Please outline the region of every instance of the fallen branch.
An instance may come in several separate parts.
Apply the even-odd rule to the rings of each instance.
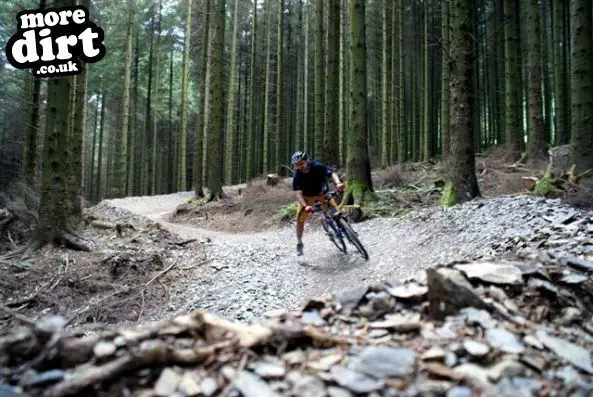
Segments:
[[[102,298],[91,304],[86,305],[86,307],[77,309],[71,317],[66,321],[66,325],[70,324],[73,320],[82,314],[86,313],[92,309],[101,305],[109,299],[122,293],[128,292],[132,289],[127,287],[122,289],[108,295]]]
[[[193,242],[197,241],[198,240],[194,238],[192,239],[185,240],[183,241],[170,243],[170,244],[183,247],[184,246]]]
[[[78,395],[87,388],[93,385],[107,382],[125,373],[155,366],[190,365],[195,365],[217,354],[217,352],[233,345],[229,340],[197,348],[188,348],[170,349],[164,340],[148,340],[140,344],[139,348],[102,365],[94,366],[81,366],[65,380],[45,390],[43,397],[62,397]]]
[[[144,289],[157,279],[162,276],[168,272],[178,264],[178,262],[174,262],[169,266],[167,268],[160,272],[151,279],[144,285]]]
[[[91,222],[91,226],[98,228],[107,229],[115,229],[115,225],[114,223],[98,220],[94,220]]]
[[[21,322],[28,325],[34,325],[35,322],[27,317],[24,316],[18,313],[14,310],[6,306],[2,305],[0,305],[0,310],[6,313],[11,317],[12,317]]]
[[[8,370],[4,369],[0,370],[0,376],[5,377],[12,377],[21,374],[27,370],[34,367],[45,360],[45,359],[53,348],[58,344],[62,336],[59,332],[52,335],[52,336],[38,355],[31,360],[23,364],[19,367],[14,369]]]
[[[136,230],[136,229],[132,224],[128,223],[113,223],[105,221],[97,220],[93,220],[91,223],[92,226],[98,228],[104,229],[115,230],[119,234],[117,235],[121,235],[124,229],[132,229]]]

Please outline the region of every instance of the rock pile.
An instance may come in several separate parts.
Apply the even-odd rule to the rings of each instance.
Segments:
[[[484,258],[476,262],[459,262],[424,270],[412,279],[360,287],[309,300],[298,312],[277,311],[268,313],[252,324],[236,323],[199,311],[138,329],[114,329],[98,334],[84,336],[74,330],[64,330],[61,317],[46,317],[15,330],[0,340],[0,396],[233,396],[256,397],[280,396],[333,397],[366,396],[547,396],[558,395],[585,396],[593,392],[593,278],[593,264],[587,257],[540,251],[501,257]],[[574,250],[586,252],[591,246],[591,224],[572,225],[590,236],[575,244]],[[558,221],[559,227],[568,228],[566,220]],[[533,244],[553,246],[555,242],[537,243]]]

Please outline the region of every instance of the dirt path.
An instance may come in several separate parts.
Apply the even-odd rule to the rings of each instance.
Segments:
[[[307,229],[304,237],[305,255],[299,258],[295,254],[294,227],[251,234],[224,233],[165,221],[166,217],[181,203],[192,196],[191,192],[148,197],[132,197],[110,200],[112,204],[159,222],[170,231],[186,238],[211,239],[205,246],[211,262],[197,269],[191,279],[181,281],[181,292],[172,302],[172,310],[178,312],[200,308],[237,320],[248,320],[270,310],[280,308],[293,309],[305,302],[308,297],[385,280],[396,280],[415,275],[421,269],[452,260],[474,257],[491,253],[493,246],[507,239],[530,234],[546,222],[542,217],[560,204],[526,196],[475,201],[453,209],[431,209],[403,218],[389,218],[377,219],[353,225],[371,255],[367,262],[350,247],[347,254],[340,253],[320,230]]]

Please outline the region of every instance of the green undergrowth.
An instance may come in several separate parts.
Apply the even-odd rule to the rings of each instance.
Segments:
[[[296,216],[298,207],[296,202],[294,202],[280,207],[277,212],[276,214],[276,218],[280,220],[287,221],[294,219]]]
[[[393,198],[389,195],[383,194],[375,194],[375,199],[366,203],[362,206],[363,212],[368,216],[372,218],[375,217],[381,217],[392,216],[394,213],[394,202]]]

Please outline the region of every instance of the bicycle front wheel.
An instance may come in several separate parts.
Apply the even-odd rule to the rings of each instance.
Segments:
[[[322,219],[322,225],[330,240],[341,252],[345,253],[346,251],[346,245],[342,237],[338,237],[338,233],[335,229],[335,225],[329,225],[327,220],[326,219]]]
[[[357,249],[362,256],[367,260],[369,259],[368,253],[363,245],[358,238],[356,232],[352,228],[348,222],[343,218],[337,219],[338,224],[342,229],[346,235],[348,239]]]

